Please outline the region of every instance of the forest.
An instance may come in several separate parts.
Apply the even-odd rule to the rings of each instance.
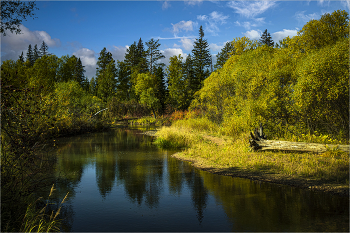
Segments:
[[[300,141],[307,135],[323,136],[326,143],[338,142],[349,143],[349,16],[345,10],[338,10],[331,13],[326,13],[318,20],[312,20],[305,24],[296,36],[285,38],[277,43],[273,42],[266,29],[260,40],[252,40],[246,37],[236,38],[226,44],[217,57],[217,64],[213,64],[208,44],[201,26],[192,51],[184,60],[183,55],[171,56],[169,67],[159,61],[165,56],[159,50],[159,40],[152,39],[144,43],[141,38],[128,47],[124,61],[115,61],[106,48],[101,49],[97,63],[96,75],[89,80],[84,74],[85,70],[79,57],[66,55],[60,58],[50,53],[45,41],[40,47],[29,45],[27,55],[22,54],[17,60],[3,61],[1,65],[1,133],[2,169],[1,173],[2,197],[2,220],[13,220],[2,226],[2,230],[16,228],[26,211],[29,195],[47,183],[45,170],[52,161],[43,159],[37,152],[44,144],[53,146],[55,137],[101,130],[121,119],[135,117],[139,118],[153,115],[156,119],[172,115],[172,119],[185,118],[204,118],[219,127],[223,135],[234,136],[251,130],[262,121],[271,137]],[[101,110],[106,110],[96,115]]]

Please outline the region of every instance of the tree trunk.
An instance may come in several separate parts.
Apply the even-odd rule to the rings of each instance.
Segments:
[[[268,150],[272,150],[296,152],[303,152],[322,153],[326,152],[328,148],[332,150],[338,149],[344,152],[350,153],[350,145],[338,145],[326,144],[314,143],[298,142],[282,141],[270,140],[266,140],[266,136],[263,132],[262,124],[260,124],[260,129],[256,128],[253,133],[250,133],[251,139],[249,140],[250,146],[254,151],[262,150],[263,151]]]

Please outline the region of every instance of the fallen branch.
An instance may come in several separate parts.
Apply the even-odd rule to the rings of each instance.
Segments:
[[[262,124],[260,124],[260,128],[255,128],[254,133],[250,132],[251,139],[249,139],[250,147],[255,151],[261,150],[263,151],[270,150],[274,151],[276,150],[280,151],[301,152],[325,153],[328,150],[340,150],[349,153],[350,151],[350,145],[338,145],[326,144],[314,143],[298,142],[282,141],[270,140],[266,140],[266,136],[263,132]]]

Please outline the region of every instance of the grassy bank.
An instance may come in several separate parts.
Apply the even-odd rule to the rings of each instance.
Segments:
[[[344,194],[348,194],[349,184],[349,154],[338,151],[328,151],[322,154],[304,153],[262,152],[254,152],[250,150],[248,141],[249,137],[247,133],[234,136],[228,136],[223,133],[219,126],[204,118],[198,119],[188,119],[175,122],[171,127],[164,127],[156,133],[156,144],[164,148],[183,148],[184,150],[180,153],[175,154],[174,157],[184,160],[192,162],[194,166],[214,173],[260,180],[270,182],[292,185],[300,187],[326,191]]]

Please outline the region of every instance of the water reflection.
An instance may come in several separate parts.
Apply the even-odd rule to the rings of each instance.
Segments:
[[[160,150],[151,145],[152,138],[141,134],[138,130],[115,129],[109,132],[97,133],[62,139],[59,141],[58,158],[56,170],[58,180],[57,184],[58,196],[62,197],[69,191],[69,200],[65,205],[62,213],[65,218],[61,231],[329,231],[349,231],[349,226],[348,198],[341,198],[297,189],[286,186],[280,186],[240,179],[215,175],[195,169],[186,162],[180,161],[169,156],[173,152]]]

